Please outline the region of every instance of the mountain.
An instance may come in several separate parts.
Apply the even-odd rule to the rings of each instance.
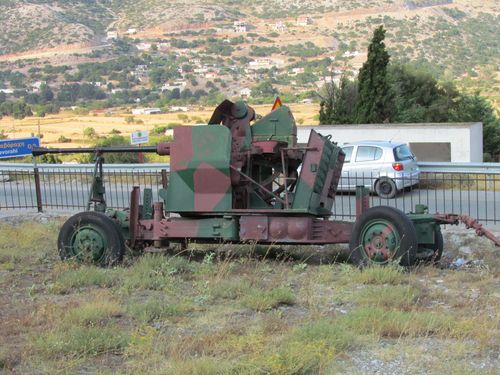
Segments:
[[[367,46],[374,29],[382,23],[387,29],[386,44],[393,61],[413,62],[417,66],[426,66],[441,77],[466,82],[468,87],[479,88],[494,98],[498,98],[498,77],[497,68],[500,63],[500,3],[495,0],[332,0],[323,1],[303,0],[173,0],[94,0],[86,1],[64,0],[0,0],[0,60],[28,57],[50,57],[50,51],[64,51],[68,54],[86,52],[103,46],[108,31],[115,31],[131,43],[166,43],[171,50],[182,49],[232,59],[241,63],[262,57],[272,57],[288,65],[306,61],[334,58],[338,66],[351,66],[357,69],[364,60]],[[117,49],[93,55],[105,60],[112,58]],[[243,33],[235,29],[237,20],[246,27]],[[73,65],[70,58],[64,64]],[[4,65],[1,69],[13,67]]]

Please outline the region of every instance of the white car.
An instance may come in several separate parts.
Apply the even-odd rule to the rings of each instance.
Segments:
[[[341,147],[346,155],[339,184],[338,190],[343,191],[350,191],[355,190],[356,186],[363,185],[383,198],[394,198],[399,190],[418,184],[420,173],[416,158],[406,143],[395,141],[359,141],[345,144]]]

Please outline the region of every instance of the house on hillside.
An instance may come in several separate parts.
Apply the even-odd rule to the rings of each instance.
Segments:
[[[240,20],[238,21],[234,21],[233,26],[233,28],[234,32],[241,33],[246,33],[248,30],[248,26],[246,22],[247,21]]]
[[[296,20],[296,25],[302,27],[307,26],[312,24],[312,20],[311,18],[307,16],[302,16],[304,17],[298,17]]]
[[[277,21],[276,23],[272,25],[273,30],[280,32],[282,32],[286,30],[287,28],[286,24],[282,21]]]
[[[118,32],[116,31],[108,31],[106,35],[107,40],[113,40],[118,38]]]
[[[169,83],[165,83],[161,88],[161,90],[162,92],[167,91],[172,91],[176,89],[178,89],[180,93],[181,92],[186,88],[187,84],[187,82],[185,81],[176,81],[171,84]]]
[[[161,109],[159,108],[134,108],[136,109],[132,109],[132,114],[135,115],[141,115],[145,114],[146,115],[161,114]]]
[[[251,89],[249,88],[244,88],[240,90],[240,96],[242,99],[246,99],[250,98],[251,94]]]
[[[152,43],[148,43],[142,42],[136,44],[136,48],[141,51],[147,51],[151,50],[152,46]]]

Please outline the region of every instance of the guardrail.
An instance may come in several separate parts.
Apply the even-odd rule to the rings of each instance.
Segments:
[[[387,205],[399,208],[405,212],[412,211],[417,203],[429,206],[429,212],[466,214],[474,217],[485,223],[500,223],[500,163],[438,163],[420,162],[421,173],[419,184],[415,188],[400,191],[394,199],[385,199],[373,194],[370,198],[370,205]],[[36,165],[21,163],[0,163],[0,211],[12,209],[63,210],[79,211],[85,208],[94,169],[94,164],[40,164]],[[169,169],[169,164],[106,164],[105,169],[105,183],[108,206],[116,208],[124,208],[129,206],[130,191],[134,185],[153,188],[153,199],[157,199],[159,189],[165,184]],[[351,220],[355,217],[355,198],[353,193],[341,191],[337,195],[333,212],[335,218]]]

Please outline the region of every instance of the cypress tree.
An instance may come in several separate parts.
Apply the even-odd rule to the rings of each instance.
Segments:
[[[389,55],[386,51],[384,41],[385,31],[382,25],[375,30],[370,46],[369,44],[367,60],[363,65],[359,72],[358,95],[358,101],[356,110],[358,123],[380,123],[389,121],[390,115],[391,103],[387,78],[387,66],[389,62]]]

